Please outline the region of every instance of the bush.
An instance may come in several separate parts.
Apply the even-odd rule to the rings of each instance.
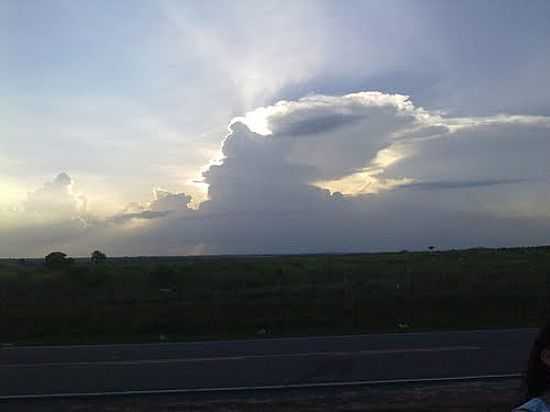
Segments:
[[[98,250],[95,250],[91,255],[91,263],[96,264],[98,264],[106,261],[107,257],[106,254]]]
[[[48,268],[53,269],[57,269],[62,268],[74,263],[74,259],[68,258],[66,254],[62,252],[56,251],[57,252],[52,252],[48,254],[45,258],[45,263]]]

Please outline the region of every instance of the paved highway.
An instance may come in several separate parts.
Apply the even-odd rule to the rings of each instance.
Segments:
[[[441,379],[516,374],[524,370],[529,349],[537,330],[531,329],[384,334],[328,337],[282,338],[251,340],[181,343],[23,347],[1,347],[0,352],[0,398],[45,396],[64,396],[73,394],[111,394],[219,390],[227,390],[232,388],[289,387],[359,384],[366,382],[425,379]]]

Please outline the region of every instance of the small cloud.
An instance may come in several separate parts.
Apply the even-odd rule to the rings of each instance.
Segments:
[[[172,211],[180,213],[190,210],[189,205],[192,200],[191,196],[184,193],[172,193],[168,191],[160,189],[154,189],[154,199],[149,206],[152,211]]]
[[[123,224],[131,221],[148,220],[163,218],[170,215],[175,215],[180,216],[185,213],[194,211],[189,207],[192,197],[183,193],[174,193],[161,189],[155,189],[153,192],[154,198],[150,203],[143,205],[136,203],[131,203],[120,213],[105,220],[110,223]]]
[[[80,194],[74,193],[72,178],[65,172],[59,174],[51,181],[46,183],[40,188],[29,193],[26,200],[22,203],[23,217],[31,221],[39,221],[43,222],[54,221],[60,221],[80,218],[87,213],[87,200],[85,196]]]
[[[157,211],[147,210],[142,212],[136,213],[124,213],[113,216],[107,219],[108,222],[118,224],[122,224],[134,220],[150,220],[164,217],[174,212],[170,210],[166,211]]]

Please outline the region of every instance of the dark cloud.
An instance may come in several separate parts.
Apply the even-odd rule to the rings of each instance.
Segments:
[[[535,182],[547,180],[550,175],[550,165],[546,160],[546,153],[550,153],[550,119],[531,117],[498,117],[491,120],[483,119],[472,119],[453,132],[443,135],[436,139],[410,142],[409,148],[411,155],[389,167],[385,175],[389,177],[404,176],[412,176],[420,181],[443,180],[481,181],[529,179]]]
[[[340,127],[349,126],[358,121],[365,120],[364,114],[350,111],[338,113],[334,113],[329,110],[320,110],[312,116],[311,113],[298,113],[294,115],[285,116],[270,127],[276,135],[286,135],[292,137],[315,135],[330,132]],[[310,114],[305,117],[304,114]]]
[[[162,218],[171,214],[175,214],[180,217],[185,214],[194,212],[188,206],[192,198],[184,193],[179,193],[175,194],[165,190],[157,189],[154,192],[154,200],[147,205],[142,205],[134,203],[127,206],[124,211],[107,219],[108,223],[122,224],[136,220],[150,220]]]
[[[472,188],[488,186],[506,185],[522,183],[527,183],[531,181],[530,179],[484,179],[480,180],[456,181],[431,181],[411,183],[400,185],[400,189],[410,189],[433,190],[455,189]]]

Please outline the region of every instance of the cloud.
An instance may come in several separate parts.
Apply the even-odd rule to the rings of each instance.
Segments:
[[[104,8],[92,5],[82,14],[82,7],[65,2],[54,6],[6,7],[9,24],[3,25],[7,61],[1,83],[5,86],[0,129],[0,174],[35,183],[60,170],[69,170],[93,201],[96,193],[113,193],[117,198],[100,200],[110,203],[109,212],[133,200],[144,201],[144,194],[157,185],[194,194],[195,205],[198,197],[189,182],[200,176],[200,169],[220,143],[227,123],[235,116],[283,99],[290,103],[312,93],[342,95],[356,90],[373,89],[414,96],[416,105],[467,115],[506,112],[549,114],[550,89],[542,86],[550,69],[550,53],[545,53],[549,39],[548,6],[539,2],[534,7],[506,4],[498,14],[490,4],[435,4],[412,1],[384,3],[355,1],[342,6],[328,1],[272,2],[197,2],[189,6],[170,0],[129,9],[123,5],[111,7],[106,15]],[[301,122],[291,121],[292,133],[310,138],[330,128],[365,120],[359,114],[321,112]],[[373,193],[381,185],[357,183],[322,175],[323,187],[353,193],[360,186]],[[281,135],[291,117],[282,116],[277,134]],[[106,19],[111,22],[126,18],[128,25],[105,24]],[[462,21],[470,22],[467,34],[459,29]],[[449,22],[448,15],[461,17]],[[388,180],[384,187],[396,185]],[[42,36],[47,25],[48,36]]]
[[[292,102],[282,101],[273,106],[258,109],[233,122],[222,148],[223,164],[211,166],[204,174],[205,180],[210,186],[211,199],[224,195],[231,196],[242,187],[258,189],[269,192],[301,185],[312,185],[319,181],[329,181],[349,176],[365,168],[378,156],[381,151],[407,132],[417,137],[432,134],[434,126],[440,121],[439,117],[417,108],[404,95],[389,95],[378,92],[364,92],[340,96],[311,96]],[[230,186],[230,192],[224,189]]]
[[[106,221],[110,223],[122,224],[133,221],[158,219],[165,217],[171,214],[175,214],[178,216],[194,212],[189,206],[192,197],[183,193],[174,194],[168,191],[157,188],[154,192],[154,200],[146,205],[142,205],[134,203],[127,206],[122,212],[108,218]]]
[[[146,211],[135,213],[124,213],[112,216],[107,220],[110,222],[119,224],[134,220],[140,220],[144,219],[147,220],[159,218],[169,215],[173,211],[159,211],[157,212],[149,210],[144,210]]]
[[[22,225],[33,223],[49,223],[80,218],[86,214],[87,210],[87,201],[86,197],[73,191],[72,179],[67,173],[59,173],[53,180],[46,183],[40,188],[34,191],[28,193],[27,197],[23,202],[21,208]]]
[[[180,213],[191,212],[189,205],[192,199],[191,196],[187,195],[184,193],[177,193],[175,194],[163,189],[155,189],[154,194],[154,200],[151,204],[150,207],[152,211],[162,212],[163,211],[175,211]]]
[[[537,209],[535,193],[548,193],[544,176],[548,176],[544,159],[549,140],[550,122],[548,118],[525,116],[501,116],[478,118],[451,118],[416,107],[406,96],[377,93],[359,93],[343,96],[312,96],[292,102],[286,101],[258,109],[234,120],[222,146],[220,160],[204,171],[204,180],[209,186],[209,199],[194,213],[183,218],[167,217],[140,231],[129,242],[149,246],[153,239],[162,238],[167,250],[190,250],[192,245],[201,245],[201,253],[282,253],[381,250],[406,248],[417,249],[433,243],[443,247],[490,245],[536,244],[547,241],[548,215]],[[348,184],[349,192],[345,195],[325,189],[328,183]],[[529,166],[525,167],[525,159],[531,159]]]
[[[284,101],[249,112],[231,122],[217,161],[213,161],[203,172],[203,183],[208,185],[208,199],[196,209],[189,208],[192,200],[188,194],[156,189],[150,202],[132,204],[120,213],[104,219],[92,218],[94,212],[84,208],[72,190],[72,178],[63,174],[30,194],[22,210],[48,214],[48,205],[62,211],[65,220],[57,226],[47,247],[57,245],[82,254],[92,248],[105,249],[110,255],[209,253],[284,253],[416,249],[435,243],[438,247],[497,246],[546,243],[550,240],[549,184],[550,170],[545,156],[550,150],[550,118],[533,116],[451,117],[417,107],[407,96],[377,92],[361,92],[339,96],[310,96],[294,101]],[[44,236],[29,241],[28,232],[18,231],[13,237],[18,245],[42,253]],[[86,227],[75,225],[75,216],[85,216]]]
[[[550,150],[550,118],[530,116],[497,116],[489,118],[447,119],[449,126],[453,131],[433,139],[412,141],[408,143],[408,156],[386,168],[382,176],[386,178],[394,178],[408,176],[414,178],[413,187],[445,190],[452,186],[454,190],[440,196],[439,203],[450,210],[484,211],[489,214],[504,216],[541,217],[550,216],[547,205],[550,201],[550,168],[545,160],[546,155]]]
[[[426,190],[456,189],[472,188],[502,185],[506,185],[520,183],[527,183],[531,180],[518,178],[519,179],[493,179],[471,180],[466,180],[462,181],[458,180],[452,181],[428,181],[404,184],[399,187],[404,188]]]

